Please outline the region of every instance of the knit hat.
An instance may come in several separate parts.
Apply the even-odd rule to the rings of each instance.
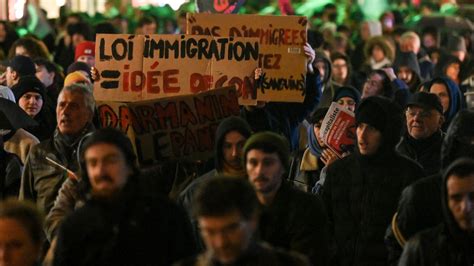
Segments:
[[[441,114],[443,114],[443,110],[442,105],[438,96],[434,94],[425,92],[420,92],[413,94],[407,104],[408,108],[410,106],[416,106],[421,107],[421,108],[430,110],[432,109],[436,110]]]
[[[365,123],[375,128],[382,133],[385,131],[386,121],[385,111],[376,102],[364,100],[356,111],[356,120],[357,124]],[[372,97],[366,98],[368,99]]]
[[[282,136],[270,131],[266,131],[264,132],[260,132],[253,135],[248,139],[243,149],[244,163],[247,159],[247,154],[250,150],[257,149],[262,150],[267,153],[277,153],[282,163],[286,170],[289,170],[289,165],[290,149],[288,140]]]
[[[222,147],[226,134],[231,131],[235,131],[239,132],[242,136],[246,138],[246,139],[250,137],[252,131],[248,123],[243,119],[239,117],[235,116],[231,116],[221,121],[221,122],[217,128],[215,138],[216,139],[215,146],[215,157],[216,155],[215,164],[215,168],[219,171],[221,171],[223,167],[223,154]]]
[[[78,61],[76,60],[81,56],[90,56],[95,57],[95,42],[87,41],[85,41],[78,44],[75,49],[75,57],[74,61]]]
[[[91,83],[89,79],[81,72],[80,71],[76,71],[67,75],[64,81],[64,87],[71,85],[75,83],[84,83],[88,85],[91,85]]]
[[[26,56],[20,55],[16,55],[18,56],[14,56],[8,63],[8,66],[19,74],[19,76],[34,75],[35,75],[36,71],[35,65],[34,64],[31,58]]]
[[[407,67],[419,76],[420,76],[420,69],[417,57],[416,56],[413,52],[404,52],[398,51],[395,60],[393,64],[394,69],[397,71],[402,67]]]
[[[18,102],[21,97],[25,94],[29,92],[34,92],[40,94],[43,99],[44,99],[44,86],[40,80],[34,76],[24,76],[19,79],[19,82],[12,87],[12,90],[15,96],[16,102]]]
[[[359,91],[353,87],[349,86],[343,86],[339,88],[338,88],[335,93],[333,99],[334,102],[336,102],[340,99],[344,97],[348,97],[353,99],[356,103],[356,106],[360,101],[361,96]]]
[[[455,35],[455,36],[450,37],[448,40],[447,50],[451,52],[460,51],[466,52],[467,50],[465,41],[463,37]]]

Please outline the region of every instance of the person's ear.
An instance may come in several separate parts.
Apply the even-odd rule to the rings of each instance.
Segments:
[[[439,121],[439,128],[441,128],[445,121],[445,119],[444,115],[440,114]]]

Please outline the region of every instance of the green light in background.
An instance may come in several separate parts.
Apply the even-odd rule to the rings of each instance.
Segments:
[[[380,16],[384,11],[389,9],[389,4],[388,6],[387,0],[358,0],[358,3],[366,19],[377,20],[378,20]]]

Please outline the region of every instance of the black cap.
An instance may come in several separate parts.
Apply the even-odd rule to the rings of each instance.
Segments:
[[[14,57],[9,61],[8,66],[10,67],[20,75],[18,76],[35,75],[36,71],[36,69],[34,63],[30,57],[19,55],[18,55]]]
[[[438,96],[434,94],[425,92],[419,92],[414,94],[413,94],[407,104],[408,108],[410,106],[417,106],[426,109],[432,109],[436,110],[440,113],[442,114],[443,112],[443,108],[440,100]]]
[[[19,100],[25,93],[30,92],[34,92],[40,94],[43,99],[44,99],[44,95],[45,91],[44,86],[40,80],[34,76],[24,76],[19,79],[19,82],[12,87],[12,90],[15,96],[16,101],[18,102]]]

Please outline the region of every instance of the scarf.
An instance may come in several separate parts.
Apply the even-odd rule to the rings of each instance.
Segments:
[[[307,145],[311,153],[312,154],[317,157],[321,157],[323,149],[319,144],[316,136],[314,133],[314,128],[313,130],[314,124],[311,124],[311,125],[307,127],[308,143]]]

